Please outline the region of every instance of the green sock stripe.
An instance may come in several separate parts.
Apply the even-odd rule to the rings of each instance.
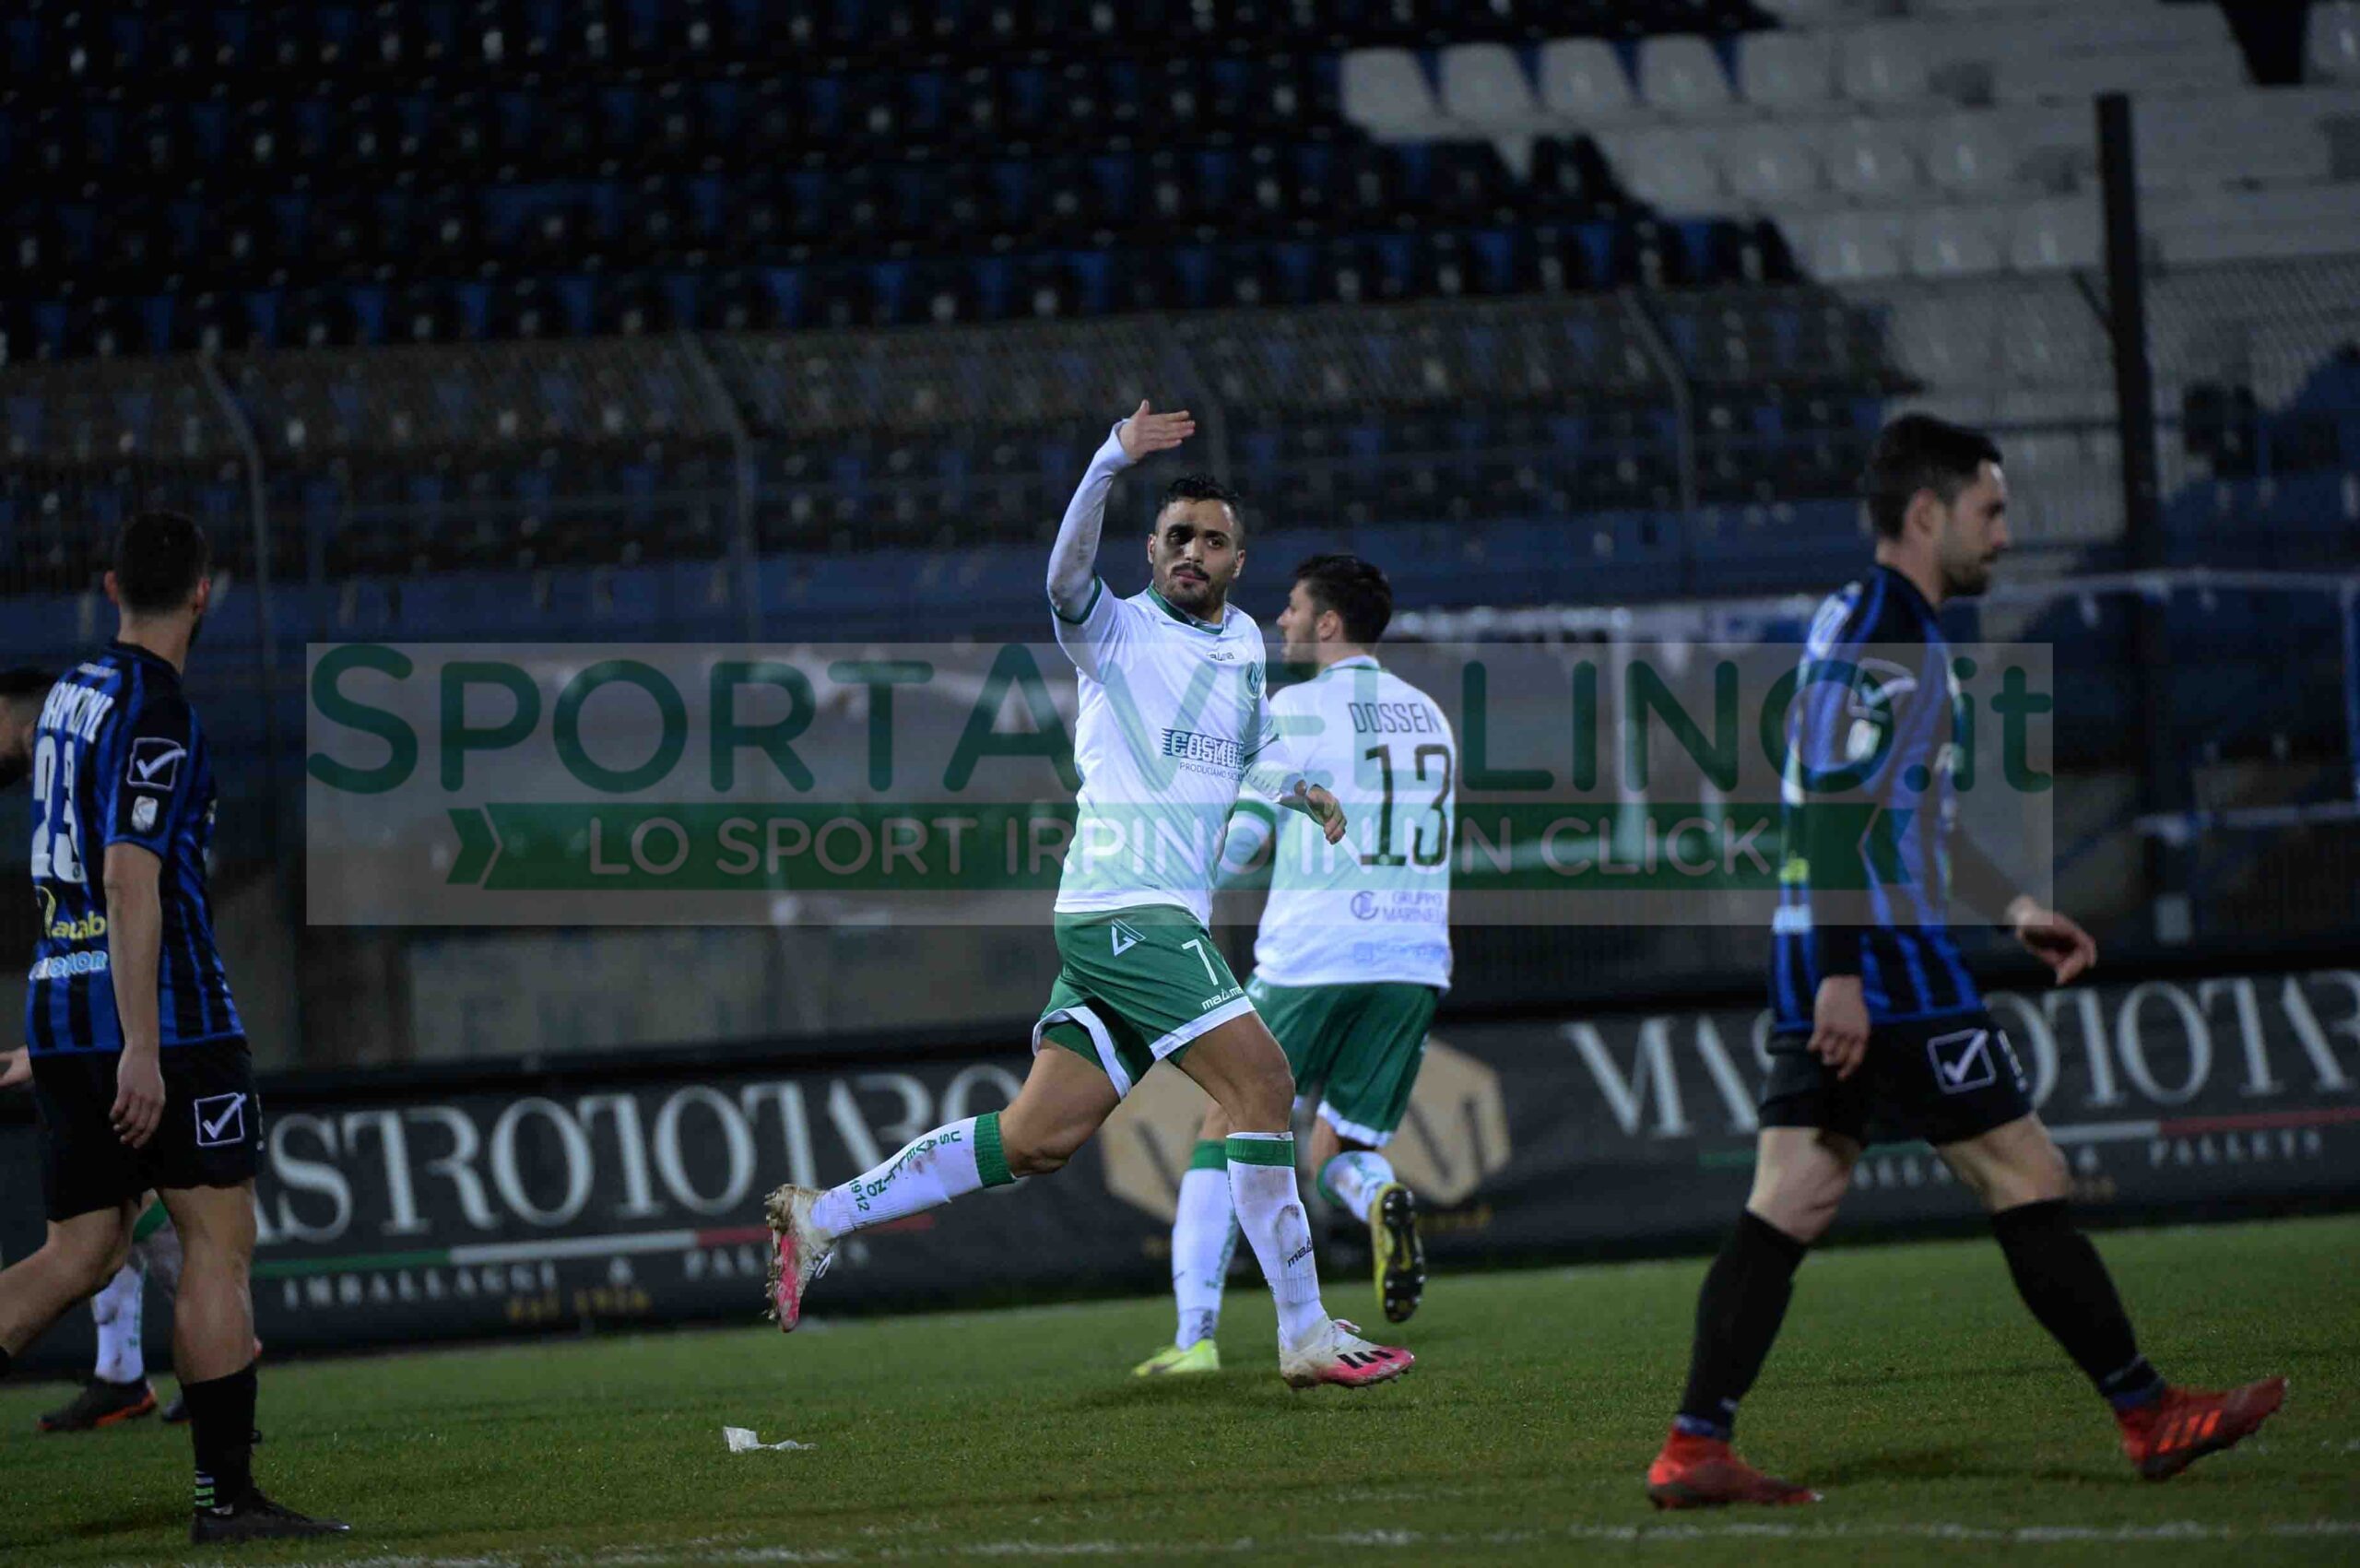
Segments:
[[[159,1200],[150,1204],[138,1217],[135,1222],[132,1239],[135,1244],[145,1241],[166,1224],[169,1217],[161,1202]]]
[[[1292,1167],[1295,1162],[1293,1137],[1289,1133],[1274,1135],[1231,1135],[1225,1145],[1226,1162],[1273,1167]]]
[[[1226,1143],[1218,1139],[1200,1139],[1194,1145],[1188,1169],[1193,1170],[1224,1170],[1227,1162]]]
[[[1343,1154],[1338,1154],[1325,1163],[1316,1176],[1315,1183],[1317,1191],[1328,1201],[1340,1209],[1348,1207],[1331,1185],[1328,1178],[1330,1172],[1347,1157]]]
[[[975,1129],[975,1155],[982,1184],[985,1188],[1010,1184],[1015,1180],[1007,1163],[1001,1142],[997,1111],[977,1116]]]

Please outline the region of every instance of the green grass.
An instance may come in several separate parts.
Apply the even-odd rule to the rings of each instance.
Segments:
[[[1233,1291],[1219,1376],[1147,1384],[1125,1373],[1170,1332],[1162,1300],[828,1324],[784,1338],[760,1327],[271,1366],[264,1378],[260,1475],[287,1502],[350,1517],[348,1544],[241,1553],[239,1560],[496,1564],[997,1561],[1559,1563],[1600,1554],[1641,1562],[2355,1562],[2360,1545],[2360,1218],[2121,1233],[2101,1238],[2155,1362],[2182,1381],[2215,1385],[2283,1371],[2295,1382],[2288,1407],[2259,1437],[2163,1486],[2139,1482],[2118,1454],[2105,1410],[2020,1308],[1995,1249],[1980,1242],[1831,1252],[1806,1267],[1778,1353],[1746,1409],[1742,1445],[1753,1458],[1825,1491],[1816,1509],[1654,1515],[1638,1485],[1679,1388],[1701,1260],[1439,1279],[1406,1338],[1422,1360],[1408,1382],[1363,1393],[1291,1394],[1274,1375],[1271,1312],[1260,1290]],[[184,1433],[150,1421],[92,1435],[35,1435],[32,1418],[62,1392],[53,1384],[0,1392],[0,1558],[46,1564],[183,1561],[189,1453]],[[725,1422],[817,1445],[808,1452],[726,1454]],[[1330,1308],[1375,1317],[1358,1278],[1329,1281]]]

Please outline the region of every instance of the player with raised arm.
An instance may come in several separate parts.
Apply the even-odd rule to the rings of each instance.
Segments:
[[[1430,1021],[1451,971],[1448,905],[1457,752],[1449,725],[1431,698],[1380,665],[1373,653],[1392,616],[1392,590],[1380,568],[1350,555],[1325,554],[1299,564],[1279,622],[1284,657],[1316,673],[1276,694],[1271,703],[1308,772],[1332,784],[1354,825],[1346,842],[1332,845],[1248,797],[1233,813],[1221,864],[1224,880],[1237,878],[1270,846],[1270,890],[1260,922],[1248,995],[1284,1049],[1299,1090],[1320,1092],[1309,1161],[1323,1193],[1369,1228],[1381,1311],[1396,1324],[1415,1314],[1425,1280],[1414,1197],[1381,1151],[1399,1125],[1413,1089]],[[1230,1126],[1219,1105],[1209,1108],[1178,1196],[1172,1243],[1177,1338],[1134,1370],[1139,1376],[1218,1371],[1215,1333],[1234,1234],[1233,1211],[1221,1161]]]
[[[190,1409],[195,1467],[194,1543],[338,1533],[348,1527],[287,1511],[255,1488],[250,1471],[256,1390],[249,1272],[255,1238],[254,1183],[262,1134],[248,1046],[213,937],[206,868],[216,801],[209,745],[182,690],[181,675],[212,595],[206,542],[188,517],[153,511],[134,516],[119,533],[105,586],[122,613],[117,640],[60,678],[43,702],[33,737],[31,874],[41,925],[28,988],[26,1033],[41,1128],[48,1234],[41,1249],[0,1273],[0,1373],[69,1305],[94,1293],[122,1262],[143,1191],[156,1189],[183,1240],[185,1262],[174,1312],[174,1360]]]
[[[1032,1035],[1032,1067],[1008,1108],[926,1132],[871,1171],[829,1190],[784,1185],[771,1195],[773,1314],[783,1331],[796,1327],[807,1291],[845,1234],[937,1207],[968,1192],[1059,1170],[1157,1062],[1171,1060],[1209,1092],[1235,1129],[1223,1148],[1236,1213],[1278,1303],[1280,1373],[1292,1386],[1370,1385],[1398,1376],[1413,1362],[1408,1352],[1364,1342],[1323,1308],[1289,1124],[1293,1084],[1284,1057],[1206,929],[1223,827],[1243,785],[1276,806],[1308,814],[1333,843],[1347,823],[1333,795],[1306,782],[1280,740],[1266,695],[1263,641],[1251,618],[1227,601],[1245,557],[1235,498],[1210,479],[1186,476],[1170,485],[1146,543],[1151,586],[1127,599],[1111,595],[1094,570],[1106,499],[1116,475],[1150,454],[1176,447],[1195,430],[1187,413],[1154,414],[1144,400],[1099,448],[1061,523],[1046,579],[1056,639],[1079,671],[1078,816],[1052,918],[1062,966]]]
[[[2072,1183],[2064,1157],[2034,1110],[2013,1047],[1985,1008],[1947,924],[1950,893],[2000,922],[2065,984],[2094,965],[2095,943],[2075,922],[2024,893],[1966,835],[1951,831],[1965,725],[1950,653],[1935,616],[1947,600],[1981,594],[2009,541],[2000,453],[1984,434],[1913,414],[1889,423],[1871,449],[1862,486],[1877,540],[1874,570],[1825,602],[1812,622],[1788,719],[1786,855],[1770,968],[1774,1018],[1752,1195],[1700,1292],[1686,1392],[1645,1486],[1658,1507],[1814,1503],[1817,1492],[1756,1471],[1730,1451],[1733,1419],[1775,1342],[1799,1264],[1834,1220],[1871,1124],[1925,1138],[1985,1208],[2023,1302],[2113,1409],[2125,1454],[2145,1479],[2161,1480],[2253,1432],[2283,1399],[2283,1377],[2217,1394],[2172,1386],[2142,1357],[2107,1268],[2068,1213]],[[1901,878],[1870,878],[1867,898],[1831,895],[1863,861],[1858,814],[1815,807],[1802,781],[1849,776],[1898,822]]]

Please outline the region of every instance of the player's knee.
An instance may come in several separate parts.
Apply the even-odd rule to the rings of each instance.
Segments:
[[[1275,1132],[1286,1130],[1291,1123],[1294,1088],[1292,1073],[1281,1057],[1269,1066],[1241,1076],[1232,1086],[1227,1101],[1221,1106],[1232,1131]]]
[[[1757,1182],[1746,1207],[1781,1232],[1806,1244],[1817,1242],[1833,1224],[1848,1185],[1849,1166],[1832,1163],[1805,1170],[1773,1173]]]
[[[1088,1129],[1035,1129],[1021,1125],[1011,1129],[1005,1121],[1001,1124],[1002,1151],[1011,1175],[1023,1178],[1052,1173],[1065,1166],[1089,1136]]]

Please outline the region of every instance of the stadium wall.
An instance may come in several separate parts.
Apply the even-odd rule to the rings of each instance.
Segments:
[[[1003,1104],[1020,1084],[1021,1055],[951,1044],[923,1052],[682,1064],[679,1059],[419,1079],[396,1092],[381,1079],[286,1080],[270,1090],[254,1292],[260,1335],[276,1350],[341,1350],[505,1334],[747,1319],[761,1310],[766,1247],[761,1199],[773,1183],[833,1178],[875,1162],[932,1125]],[[1718,1232],[1744,1197],[1753,1155],[1753,1094],[1768,1019],[1752,1008],[1575,1014],[1449,1027],[1434,1037],[1394,1160],[1429,1203],[1428,1245],[1437,1269],[1682,1248]],[[2360,970],[2344,967],[2273,973],[2187,974],[2037,995],[1993,994],[1992,1010],[2007,1036],[1969,1049],[1969,1071],[2007,1072],[2012,1053],[2072,1165],[2082,1208],[2094,1219],[2190,1218],[2360,1198]],[[1158,1288],[1174,1193],[1204,1102],[1184,1077],[1151,1075],[1066,1173],[859,1236],[826,1281],[824,1312],[866,1312]],[[1922,1143],[1876,1145],[1858,1168],[1847,1234],[1917,1232],[1973,1220],[1973,1204]],[[0,1181],[27,1195],[40,1186],[34,1127],[22,1116],[0,1126]],[[88,1353],[87,1319],[77,1314],[41,1347],[44,1365],[73,1367]],[[0,1216],[0,1240],[13,1257],[39,1244],[39,1218],[28,1201]]]

